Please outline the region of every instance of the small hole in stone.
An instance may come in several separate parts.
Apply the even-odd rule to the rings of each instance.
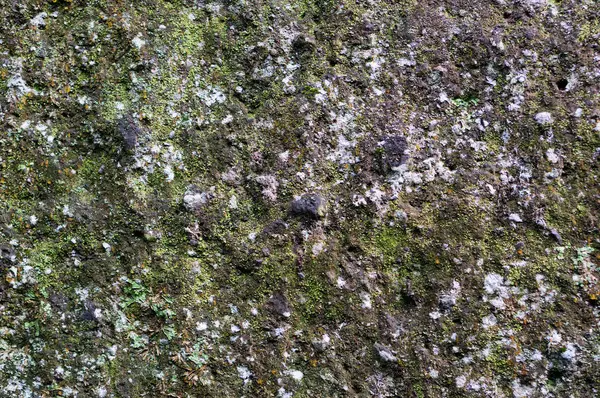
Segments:
[[[565,91],[568,85],[568,80],[563,78],[557,81],[556,84],[559,90],[564,91]]]

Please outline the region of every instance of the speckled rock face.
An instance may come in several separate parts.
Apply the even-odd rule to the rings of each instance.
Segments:
[[[593,0],[233,0],[229,1],[157,0],[1,0],[0,13],[0,397],[600,397],[600,286],[598,217],[600,213],[600,2]]]

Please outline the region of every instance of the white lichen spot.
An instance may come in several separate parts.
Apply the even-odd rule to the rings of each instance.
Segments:
[[[142,38],[142,34],[140,33],[139,33],[132,39],[132,43],[138,50],[142,48],[146,43]]]
[[[492,294],[496,293],[502,296],[506,294],[507,289],[504,283],[504,278],[500,275],[496,273],[490,273],[485,277],[484,286],[487,293]]]
[[[230,114],[228,114],[221,122],[222,125],[225,125],[231,123],[234,119],[232,115]]]
[[[511,213],[508,218],[509,218],[509,220],[514,222],[521,223],[523,221],[520,215],[516,213]]]
[[[42,27],[46,25],[45,18],[49,15],[45,12],[44,12],[37,14],[34,18],[30,20],[30,24],[33,26],[38,27]]]
[[[238,207],[238,201],[236,196],[234,195],[232,195],[229,201],[229,208],[232,209],[237,209]]]
[[[207,322],[197,322],[196,325],[196,330],[199,331],[204,331],[208,329],[208,325]]]
[[[354,155],[354,149],[357,143],[355,140],[348,140],[344,135],[340,134],[338,137],[338,142],[337,147],[334,152],[327,156],[327,159],[331,161],[336,161],[340,164],[353,164],[359,161],[361,159]]]
[[[532,387],[522,386],[518,380],[514,380],[512,384],[512,389],[514,398],[525,398],[533,396],[534,389]]]
[[[278,159],[282,162],[285,163],[289,160],[289,156],[290,154],[289,150],[284,152],[283,152],[278,155]]]
[[[175,176],[173,169],[171,165],[166,165],[163,170],[163,171],[165,175],[167,183],[168,182],[172,182]]]
[[[9,88],[9,94],[7,99],[12,102],[19,99],[23,96],[30,93],[35,91],[29,87],[23,78],[20,74],[13,74],[9,79],[7,83],[7,87]]]
[[[556,154],[554,149],[552,148],[551,148],[546,151],[546,156],[549,162],[553,163],[554,164],[558,163],[560,159],[559,155]]]
[[[319,255],[324,249],[324,243],[322,242],[318,242],[314,244],[312,248],[312,254],[315,256]]]
[[[482,319],[482,325],[484,329],[488,329],[496,325],[497,323],[497,318],[492,314],[491,314],[483,318]]]
[[[548,4],[548,0],[525,0],[525,3],[532,6],[536,7],[540,7],[544,6]]]
[[[203,206],[207,204],[211,197],[211,194],[207,192],[195,192],[192,188],[188,188],[185,194],[183,199],[184,205],[188,210],[192,211],[196,211],[203,207]]]
[[[367,205],[367,203],[366,198],[362,195],[358,194],[354,194],[352,200],[353,205],[357,207],[359,206],[363,206]]]
[[[106,387],[102,386],[101,386],[96,389],[96,393],[98,397],[99,398],[105,398],[107,395],[107,391]]]
[[[297,381],[301,381],[303,378],[303,372],[302,372],[298,370],[294,370],[290,369],[291,370],[287,370],[285,373],[290,376],[295,380]]]
[[[466,384],[467,380],[465,376],[463,375],[459,375],[461,376],[456,377],[455,381],[457,388],[463,388]]]
[[[549,112],[540,112],[534,116],[535,121],[539,124],[544,125],[553,124],[554,120],[552,116]]]
[[[545,338],[551,346],[557,345],[561,343],[562,341],[562,337],[560,333],[557,332],[559,331],[553,330],[552,330],[549,335],[548,334]]]
[[[64,368],[61,366],[59,366],[55,368],[54,372],[55,376],[60,377],[64,376],[65,372]]]
[[[244,366],[238,366],[237,369],[239,377],[244,381],[244,385],[246,385],[249,381],[250,383],[250,379],[252,376],[252,374],[248,368]]]
[[[265,198],[273,202],[277,200],[277,191],[279,184],[275,176],[271,175],[263,175],[256,177],[256,181],[263,187],[262,193]]]
[[[196,94],[206,105],[210,107],[216,103],[220,104],[225,102],[226,98],[227,98],[224,92],[218,87],[209,86],[204,89],[199,89]]]
[[[362,299],[361,307],[364,309],[370,309],[372,308],[372,304],[371,297],[368,293],[364,292],[363,291],[360,295],[361,301]]]
[[[440,319],[439,318],[443,315],[438,311],[434,311],[429,313],[429,317],[434,320]]]
[[[450,307],[455,306],[461,291],[461,287],[459,283],[457,281],[453,281],[453,286],[451,290],[440,297],[440,302],[443,306],[448,307]]]
[[[577,351],[576,346],[572,343],[567,343],[564,352],[562,352],[561,357],[571,362],[573,362],[576,357],[577,353]]]

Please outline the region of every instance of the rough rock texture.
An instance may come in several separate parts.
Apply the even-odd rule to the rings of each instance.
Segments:
[[[592,397],[600,395],[599,169],[600,143],[600,2],[593,0],[91,0],[0,0],[0,397]]]
[[[296,215],[301,216],[305,216],[311,218],[323,218],[326,214],[326,200],[319,195],[313,194],[307,194],[293,201],[291,205],[291,212]]]

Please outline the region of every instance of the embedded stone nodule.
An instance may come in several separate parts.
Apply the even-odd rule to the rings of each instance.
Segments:
[[[141,134],[142,130],[132,115],[128,115],[119,119],[117,126],[118,131],[123,139],[126,149],[131,150],[135,148],[138,142],[138,138]]]
[[[325,199],[321,196],[317,194],[305,194],[300,198],[293,201],[291,205],[291,210],[292,214],[299,216],[303,216],[308,217],[313,219],[317,219],[325,217],[326,213],[326,203]]]
[[[392,171],[406,163],[409,157],[406,153],[408,145],[405,137],[398,135],[385,136],[381,144],[382,154],[381,153],[382,170],[384,173],[388,173]]]

